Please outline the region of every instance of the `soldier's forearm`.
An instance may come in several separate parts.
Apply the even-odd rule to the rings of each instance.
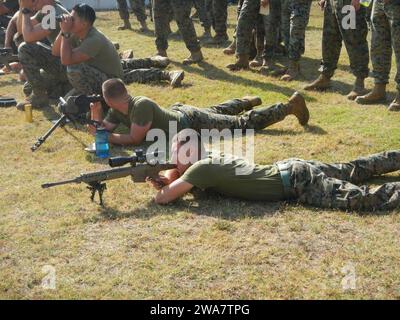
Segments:
[[[111,133],[109,136],[109,142],[113,144],[120,145],[133,145],[135,144],[134,140],[131,135],[127,134],[121,134]]]
[[[11,48],[12,46],[13,38],[14,36],[17,32],[17,28],[16,19],[12,19],[9,24],[6,31],[5,38],[5,42],[4,44],[5,48]]]

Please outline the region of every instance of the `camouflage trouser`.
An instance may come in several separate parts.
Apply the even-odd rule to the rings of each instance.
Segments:
[[[145,5],[145,1],[143,0],[129,0],[130,2],[131,7],[132,11],[135,15],[137,17],[138,21],[142,21],[140,22],[146,21],[147,15],[146,17]],[[117,3],[120,16],[123,20],[129,19],[129,13],[128,6],[126,0],[117,0]]]
[[[192,2],[189,0],[153,0],[153,12],[155,25],[156,45],[158,50],[168,50],[168,43],[170,16],[169,12],[172,9],[180,32],[188,50],[192,52],[200,51],[200,44],[196,34],[193,22],[190,17],[192,6]]]
[[[226,0],[207,0],[206,5],[207,11],[211,13],[211,15],[212,25],[217,35],[225,35],[227,32],[227,28],[228,8],[228,4]]]
[[[347,210],[363,210],[370,211],[388,209],[394,209],[400,205],[400,182],[384,184],[376,188],[371,189],[367,186],[358,186],[357,184],[364,182],[373,177],[400,170],[400,151],[389,151],[357,159],[348,163],[330,164],[326,164],[315,161],[308,161],[297,159],[288,159],[277,163],[288,168],[293,195],[298,201],[302,203],[319,207]]]
[[[55,87],[62,86],[69,81],[68,80],[66,72],[66,68],[62,65],[59,57],[53,56],[50,48],[40,43],[22,43],[19,48],[19,60],[23,68],[28,81],[31,85],[34,92],[39,92],[50,91],[47,83],[51,82]],[[46,76],[50,77],[51,81],[45,78]],[[41,69],[45,71],[45,73],[41,72]]]
[[[195,7],[198,13],[200,21],[202,25],[205,29],[207,29],[211,28],[211,21],[207,11],[206,4],[206,0],[193,0],[194,7]]]
[[[282,34],[285,45],[288,52],[289,59],[296,61],[298,61],[304,53],[305,49],[305,34],[309,19],[312,0],[282,0],[282,20],[281,24],[282,30]]]
[[[158,68],[156,63],[150,58],[134,58],[130,59],[123,59],[121,60],[122,66],[124,71],[129,71],[139,69],[141,69]]]
[[[67,69],[68,78],[73,88],[81,94],[85,94],[89,95],[94,94],[101,94],[102,90],[102,84],[107,80],[111,78],[96,68],[84,63],[75,65],[68,66]],[[144,83],[157,82],[165,80],[169,80],[168,72],[154,68],[148,69],[124,69],[124,82],[128,84],[133,83]]]
[[[249,55],[251,50],[252,33],[256,26],[257,19],[259,14],[260,6],[260,0],[244,0],[240,10],[236,32],[236,55]]]
[[[280,0],[270,0],[270,14],[267,16],[262,16],[264,24],[265,34],[264,51],[263,56],[265,58],[272,58],[274,49],[279,43],[280,34],[281,16],[281,4]]]
[[[400,90],[400,5],[389,2],[388,4],[384,4],[380,1],[374,1],[372,12],[372,29],[371,52],[371,57],[373,68],[373,72],[372,74],[377,84],[386,84],[388,83],[392,59],[392,47],[395,54],[397,67],[397,72],[395,80],[397,84],[397,90]]]
[[[356,29],[348,28],[343,28],[342,21],[348,13],[343,14],[342,11],[343,6],[351,4],[351,0],[330,0],[327,3],[324,13],[323,38],[322,43],[322,53],[323,59],[320,71],[330,79],[333,75],[339,59],[343,40],[348,53],[350,61],[350,66],[354,75],[360,78],[367,78],[369,74],[369,50],[367,41],[368,27],[365,16],[366,12],[366,8],[362,6],[356,15]]]
[[[282,104],[277,104],[270,107],[264,107],[254,110],[244,112],[249,106],[249,102],[241,99],[233,99],[217,105],[206,108],[197,108],[192,106],[177,104],[173,106],[172,110],[178,111],[184,114],[190,128],[200,132],[201,129],[217,129],[219,130],[228,129],[232,130],[237,129],[250,129],[261,130],[275,123],[282,121],[287,116],[287,106]]]

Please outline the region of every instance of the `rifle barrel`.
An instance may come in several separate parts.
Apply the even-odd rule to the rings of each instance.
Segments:
[[[74,178],[76,179],[72,179],[58,182],[52,183],[48,183],[42,184],[42,188],[50,188],[56,186],[68,184],[73,183],[79,183],[81,182],[79,178]]]

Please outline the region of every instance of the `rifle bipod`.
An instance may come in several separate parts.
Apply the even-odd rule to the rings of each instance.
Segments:
[[[91,192],[91,201],[94,202],[94,199],[95,197],[97,191],[99,195],[100,206],[104,206],[103,199],[103,194],[106,189],[107,189],[106,184],[107,183],[94,182],[87,186],[87,187]]]

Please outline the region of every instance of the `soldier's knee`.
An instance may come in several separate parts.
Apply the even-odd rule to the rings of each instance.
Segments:
[[[23,42],[19,45],[18,49],[18,53],[20,60],[22,57],[22,59],[27,56],[32,56],[34,52],[34,46],[36,46],[36,44],[29,43]]]

